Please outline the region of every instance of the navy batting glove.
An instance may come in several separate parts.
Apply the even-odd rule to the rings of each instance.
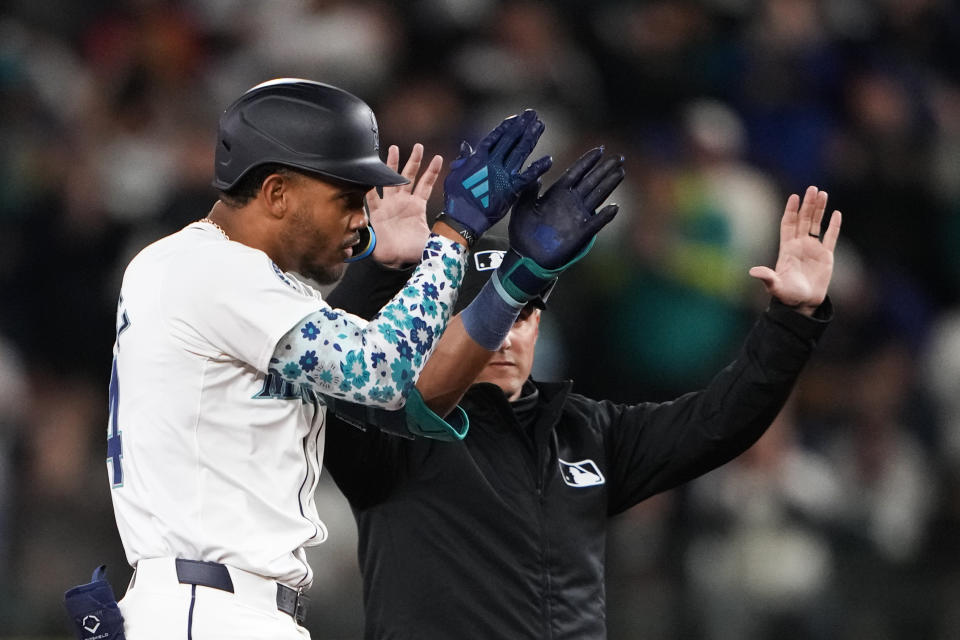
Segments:
[[[596,208],[605,201],[624,178],[623,156],[609,157],[602,160],[603,148],[595,148],[583,155],[539,198],[535,184],[523,192],[514,208],[509,225],[510,249],[495,273],[499,293],[505,293],[517,303],[532,299],[564,271],[587,254],[600,230],[614,218],[619,208],[616,204],[607,205],[598,212]]]
[[[552,159],[548,156],[538,159],[521,173],[523,166],[543,132],[544,126],[534,110],[526,110],[520,115],[507,118],[484,138],[474,151],[466,141],[461,144],[460,155],[450,164],[450,172],[444,182],[444,210],[442,219],[462,233],[471,244],[490,227],[503,218],[522,192],[537,181],[552,165]]]

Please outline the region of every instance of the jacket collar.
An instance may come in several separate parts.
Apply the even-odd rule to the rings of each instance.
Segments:
[[[471,426],[482,421],[485,427],[496,431],[506,431],[519,428],[510,403],[500,388],[491,383],[479,383],[470,387],[460,403],[471,418]],[[529,379],[539,391],[540,397],[539,401],[541,414],[537,422],[537,432],[546,429],[553,430],[560,418],[564,403],[571,391],[573,382],[569,380],[560,382],[539,382]]]

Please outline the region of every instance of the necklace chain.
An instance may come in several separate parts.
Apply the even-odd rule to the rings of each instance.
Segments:
[[[223,235],[225,239],[229,241],[230,239],[228,235],[221,226],[208,217],[204,217],[197,222],[207,223],[213,226]]]

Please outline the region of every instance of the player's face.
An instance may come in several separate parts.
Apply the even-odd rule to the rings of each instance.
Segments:
[[[520,398],[523,385],[529,376],[532,368],[539,328],[540,310],[529,306],[523,310],[501,346],[478,376],[476,382],[487,382],[495,384],[501,388],[510,401]]]
[[[368,189],[362,186],[301,176],[295,183],[292,210],[283,238],[295,266],[293,270],[322,284],[334,283],[342,274],[346,267],[344,260],[350,257],[360,238],[359,232],[367,223],[364,205],[364,196]]]

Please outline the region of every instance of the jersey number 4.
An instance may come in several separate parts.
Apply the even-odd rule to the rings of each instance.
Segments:
[[[117,488],[123,486],[122,456],[123,452],[121,431],[119,425],[119,382],[117,362],[117,356],[119,349],[119,337],[130,325],[129,318],[123,306],[123,301],[121,296],[118,308],[117,331],[117,343],[115,348],[109,387],[109,414],[107,438],[107,463],[112,465],[113,476],[112,481],[112,487]]]

